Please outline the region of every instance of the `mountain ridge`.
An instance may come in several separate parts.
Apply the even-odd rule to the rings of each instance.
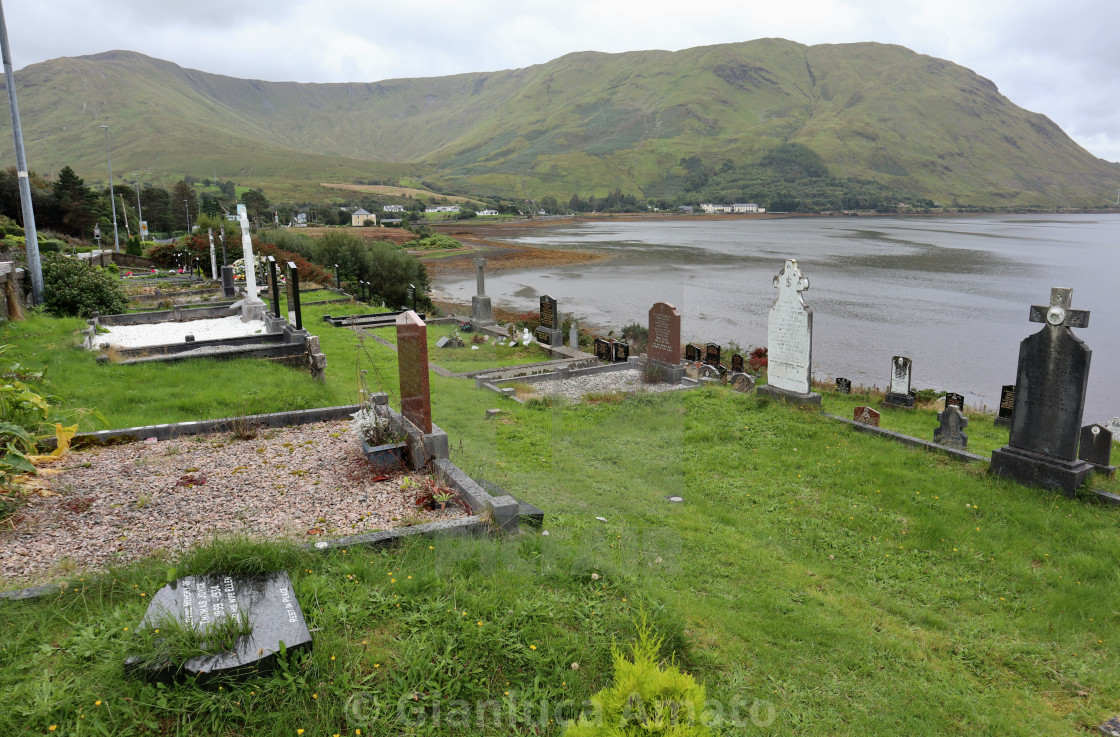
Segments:
[[[957,64],[894,45],[873,43],[808,45],[772,38],[673,51],[575,52],[526,68],[431,77],[336,83],[272,82],[201,72],[125,49],[57,59],[27,67],[16,74],[28,160],[67,164],[94,180],[103,175],[104,146],[96,144],[102,122],[111,124],[114,168],[145,181],[211,173],[256,186],[285,183],[302,192],[313,182],[424,177],[461,193],[525,197],[603,194],[617,188],[640,197],[674,189],[690,156],[712,169],[751,164],[785,142],[804,145],[816,152],[837,179],[873,180],[907,195],[952,203],[997,206],[1091,207],[1106,203],[1120,178],[1120,165],[1093,157],[1045,116],[1021,109],[1000,93],[995,83]]]

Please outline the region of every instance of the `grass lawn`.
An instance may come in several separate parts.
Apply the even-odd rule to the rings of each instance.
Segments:
[[[79,582],[78,589],[44,601],[0,603],[0,687],[9,695],[1,722],[8,732],[105,733],[304,734],[538,734],[560,734],[558,725],[525,721],[482,728],[396,722],[396,706],[526,697],[556,703],[569,693],[578,701],[609,681],[608,643],[631,637],[634,601],[644,604],[681,663],[707,687],[709,700],[738,721],[717,732],[730,735],[1068,735],[1120,714],[1120,612],[1113,602],[1120,572],[1120,510],[991,478],[984,464],[966,464],[866,435],[818,414],[717,387],[636,397],[617,404],[504,403],[467,382],[431,375],[434,420],[451,435],[454,463],[545,509],[547,536],[415,544],[389,553],[311,556],[267,548],[240,555],[232,544],[181,562],[161,560]],[[315,652],[276,675],[219,691],[182,687],[158,689],[123,680],[118,667],[149,595],[164,581],[187,572],[245,569],[247,559],[290,570],[316,636]],[[329,360],[325,397],[352,393],[360,369],[396,388],[395,352],[341,329],[319,329]],[[4,328],[3,343],[58,343],[53,351],[23,349],[18,359],[33,367],[71,349],[39,318]],[[206,382],[196,380],[199,407],[220,406],[240,367],[225,362]],[[933,411],[883,412],[884,427],[932,438]],[[92,369],[64,366],[51,379],[59,395],[98,407],[97,394],[73,387]],[[1006,442],[979,418],[968,429],[973,451]],[[825,393],[825,410],[847,417],[862,398]],[[483,420],[486,407],[506,409],[497,419]],[[1095,485],[1120,491],[1113,480]]]

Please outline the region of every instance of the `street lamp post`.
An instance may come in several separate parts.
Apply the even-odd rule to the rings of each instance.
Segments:
[[[106,130],[106,148],[109,174],[110,194],[113,221],[114,235],[114,245],[116,253],[120,251],[119,244],[119,237],[116,217],[115,204],[115,198],[111,165],[111,157],[109,141],[109,125],[101,125],[100,127]]]
[[[187,234],[189,237],[191,230],[190,220],[189,205],[189,199],[184,199],[187,227]]]

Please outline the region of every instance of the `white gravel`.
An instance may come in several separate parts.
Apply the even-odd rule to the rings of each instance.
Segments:
[[[24,584],[71,576],[154,555],[174,554],[222,534],[243,534],[266,539],[286,538],[305,542],[463,516],[465,512],[453,506],[435,512],[415,507],[415,492],[401,490],[401,473],[387,477],[373,469],[364,457],[348,420],[261,431],[253,440],[235,440],[229,435],[194,436],[149,443],[143,442],[68,453],[60,464],[65,470],[48,477],[52,496],[34,496],[0,531],[0,582]]]
[[[586,375],[562,380],[550,380],[530,384],[535,395],[558,396],[573,400],[579,400],[589,393],[606,393],[619,391],[630,393],[643,391],[660,392],[678,390],[686,388],[683,384],[646,384],[642,382],[641,372],[636,369],[626,369],[617,371]]]
[[[228,317],[204,319],[181,322],[166,322],[134,325],[104,326],[109,332],[96,335],[93,342],[96,350],[103,344],[128,348],[153,346],[185,342],[186,335],[193,335],[197,341],[250,336],[265,333],[265,323],[261,320],[242,321],[238,315]]]

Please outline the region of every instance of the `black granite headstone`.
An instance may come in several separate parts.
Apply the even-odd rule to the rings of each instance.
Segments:
[[[734,373],[745,373],[745,359],[740,353],[736,353],[732,355],[731,362],[731,371]]]
[[[613,353],[610,341],[597,337],[594,341],[594,352],[597,359],[609,362],[613,360]]]
[[[208,627],[227,617],[244,615],[252,631],[237,638],[232,649],[193,657],[181,663],[151,661],[141,656],[130,656],[124,663],[126,672],[141,676],[150,681],[169,682],[180,676],[196,676],[202,682],[218,676],[240,681],[259,673],[267,673],[274,669],[281,642],[288,653],[312,648],[312,640],[287,572],[278,571],[251,577],[236,577],[223,574],[212,574],[180,578],[156,592],[139,627],[157,629],[169,619],[180,622],[184,626],[203,633]]]
[[[840,377],[836,379],[836,385],[838,393],[845,394],[851,394],[851,388],[852,384],[850,380],[846,378]]]
[[[551,330],[555,330],[559,329],[559,314],[557,310],[557,300],[547,295],[540,296],[540,308],[539,319],[540,327]]]
[[[1077,458],[1077,454],[1092,352],[1072,331],[1073,327],[1088,327],[1089,312],[1071,309],[1072,289],[1053,288],[1049,306],[1031,306],[1030,321],[1045,323],[1040,331],[1024,339],[1020,344],[1014,408],[1008,445],[992,452],[991,471],[998,475],[1005,475],[1024,483],[1062,490],[1068,496],[1073,496],[1093,467]]]
[[[685,346],[685,359],[689,362],[698,362],[702,361],[702,350],[698,345],[690,343]]]
[[[1001,397],[998,414],[995,420],[995,425],[1010,426],[1012,421],[1016,389],[1016,385],[1003,385],[1001,392]]]
[[[274,255],[267,256],[270,298],[272,309],[272,314],[277,318],[281,317],[280,308],[280,294],[278,276],[277,265]]]
[[[630,348],[628,343],[620,341],[614,341],[612,344],[612,356],[614,362],[623,362],[628,360],[630,351]]]
[[[236,297],[236,290],[234,276],[234,270],[232,266],[224,265],[221,269],[221,278],[223,293],[223,297],[227,299],[232,299]]]
[[[1111,463],[1110,459],[1113,437],[1111,432],[1103,426],[1098,424],[1094,424],[1082,428],[1080,435],[1078,458],[1099,467],[1109,467]]]
[[[950,392],[945,394],[945,404],[946,408],[950,406],[956,406],[963,412],[965,408],[964,403],[964,397],[959,394]]]
[[[302,315],[300,302],[298,266],[289,260],[286,265],[287,291],[288,323],[296,329],[302,329]]]
[[[704,357],[704,363],[705,363],[714,367],[720,365],[721,361],[721,346],[713,343],[708,343],[705,348]]]

